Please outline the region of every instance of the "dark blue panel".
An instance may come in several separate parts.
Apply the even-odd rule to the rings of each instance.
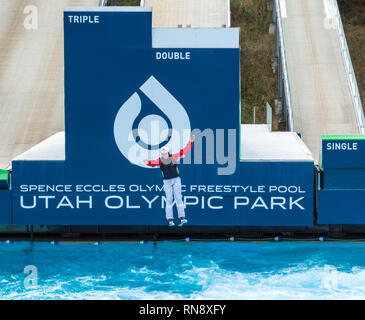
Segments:
[[[191,60],[187,61],[165,61],[155,60],[152,50],[126,50],[109,52],[107,60],[90,68],[90,61],[85,60],[85,53],[74,53],[72,58],[74,62],[70,71],[67,72],[66,81],[65,119],[66,123],[66,155],[67,161],[87,159],[100,165],[112,165],[120,167],[128,161],[116,147],[113,129],[117,114],[121,107],[133,94],[138,93],[142,104],[142,109],[135,121],[151,114],[156,114],[164,116],[140,89],[152,76],[180,102],[189,118],[191,129],[210,130],[225,129],[225,138],[227,142],[227,129],[233,129],[239,132],[239,50],[233,49],[217,50],[195,49],[190,51]],[[88,55],[92,62],[98,59],[98,54],[91,51]],[[109,155],[106,160],[105,153]]]
[[[318,193],[318,224],[365,224],[365,190],[320,190]]]
[[[365,189],[365,169],[355,169],[346,168],[342,169],[323,169],[323,188],[326,189]]]
[[[10,190],[0,189],[0,224],[11,224],[11,192]]]
[[[322,167],[326,169],[327,168],[365,168],[365,139],[359,139],[361,138],[352,140],[348,139],[341,140],[337,139],[333,140],[322,140]]]
[[[7,180],[0,180],[0,189],[7,189],[9,188],[9,184]]]
[[[150,41],[150,16],[137,13],[135,19],[124,13],[116,13],[117,18],[109,13],[102,15],[104,25],[69,25],[65,15],[65,95],[66,161],[14,161],[13,166],[13,190],[14,224],[78,225],[166,225],[163,185],[160,169],[147,167],[143,162],[143,157],[153,160],[160,156],[159,149],[164,144],[169,144],[173,153],[184,147],[192,134],[196,135],[190,164],[183,162],[179,167],[188,221],[192,225],[255,225],[259,226],[282,225],[311,225],[313,217],[313,191],[314,167],[312,162],[239,162],[240,100],[239,49],[152,49]],[[147,138],[148,146],[143,146],[144,139],[138,130],[152,125],[153,121],[171,130],[165,138],[152,134]],[[219,154],[226,156],[232,151],[228,162]],[[223,175],[220,170],[227,167],[231,169]],[[132,129],[138,129],[136,137]],[[152,142],[156,137],[162,141]],[[202,162],[198,162],[201,151]],[[212,133],[211,141],[207,133]]]
[[[62,162],[54,162],[14,161],[13,166],[13,188],[14,224],[36,224],[129,225],[162,225],[166,223],[165,216],[162,183],[159,172],[152,176],[140,174],[131,179],[128,168],[119,172],[89,172],[85,171],[81,174]],[[222,181],[207,177],[195,185],[194,170],[186,170],[182,176],[183,194],[186,204],[187,216],[191,225],[224,225],[291,226],[312,225],[313,213],[313,163],[298,163],[242,162],[240,166],[240,174],[234,175],[236,182],[232,184],[226,184]],[[46,185],[56,189],[46,191]],[[109,208],[121,205],[118,209]],[[29,190],[37,186],[38,190]],[[140,168],[140,173],[145,169]]]
[[[90,166],[94,165],[120,168],[128,161],[117,148],[113,130],[117,114],[131,96],[137,94],[142,101],[142,109],[134,119],[137,126],[143,117],[152,114],[158,114],[168,121],[170,117],[159,110],[140,88],[153,77],[181,104],[190,122],[189,129],[211,130],[222,129],[239,129],[239,49],[152,49],[151,40],[151,14],[138,12],[105,12],[100,15],[100,24],[69,24],[69,17],[65,13],[65,110],[66,132],[66,158],[68,162],[74,160],[83,162],[87,159]],[[139,38],[144,44],[134,44]],[[159,57],[169,56],[173,59],[165,59]],[[176,112],[171,110],[173,116]],[[152,93],[156,91],[153,87]]]
[[[117,50],[121,48],[151,48],[152,44],[152,12],[98,12],[84,11],[86,12],[76,11],[74,12],[68,11],[64,13],[64,31],[65,53],[68,55],[78,50],[83,51],[92,48],[96,49],[101,48]],[[108,56],[99,56],[99,60],[107,60]],[[65,56],[67,62],[69,57]],[[86,54],[85,59],[89,60]],[[96,64],[98,61],[94,61]]]

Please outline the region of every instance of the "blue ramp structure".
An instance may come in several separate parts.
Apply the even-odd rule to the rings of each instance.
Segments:
[[[12,161],[12,179],[13,223],[23,225],[166,225],[165,210],[166,202],[159,169],[146,166],[142,158],[157,159],[161,146],[168,145],[173,154],[186,145],[192,135],[196,137],[192,150],[180,166],[187,217],[191,226],[309,226],[313,224],[313,194],[314,166],[311,154],[296,134],[263,132],[253,127],[240,127],[240,67],[239,30],[235,28],[206,29],[192,28],[152,29],[152,12],[148,7],[85,8],[65,8],[65,134],[60,132]],[[152,131],[154,125],[165,130],[154,135]],[[281,138],[286,149],[279,148]]]
[[[351,135],[347,136],[322,136],[322,153],[321,162],[322,180],[318,194],[318,223],[323,224],[365,224],[365,135]]]

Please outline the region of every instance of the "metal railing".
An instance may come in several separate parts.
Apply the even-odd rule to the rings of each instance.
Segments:
[[[351,59],[348,47],[344,30],[340,13],[338,5],[337,0],[332,0],[334,4],[334,9],[336,25],[336,29],[338,33],[342,55],[344,60],[345,67],[348,79],[350,89],[354,108],[359,128],[360,134],[365,134],[365,119],[363,110],[359,91]]]
[[[282,22],[281,9],[279,0],[273,0],[273,19],[276,24],[276,55],[278,59],[278,65],[279,87],[279,95],[282,101],[283,109],[287,124],[287,129],[290,131],[295,131],[291,93],[288,71],[286,56]]]
[[[266,120],[268,127],[268,128],[271,133],[272,129],[272,108],[268,102],[266,102]]]
[[[107,0],[100,0],[99,2],[99,6],[106,6],[106,4]]]

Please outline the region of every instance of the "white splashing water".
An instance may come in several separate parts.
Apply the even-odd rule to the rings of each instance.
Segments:
[[[142,286],[134,288],[129,286],[103,285],[107,279],[106,275],[77,278],[68,281],[50,280],[35,288],[24,291],[14,290],[8,291],[7,296],[3,296],[1,291],[2,298],[9,299],[365,299],[365,269],[354,268],[349,272],[338,271],[336,267],[328,265],[321,267],[316,266],[309,268],[302,266],[285,269],[276,275],[268,272],[260,273],[248,273],[234,272],[221,269],[213,262],[210,267],[204,268],[194,267],[176,276],[188,283],[201,286],[201,289],[187,294],[176,293],[171,290],[152,290],[146,286]],[[140,272],[153,282],[153,277],[157,273],[145,267],[139,271],[135,270],[131,273]],[[82,290],[74,291],[69,287],[71,282],[77,282],[82,286]]]
[[[99,247],[82,245],[74,246],[50,246],[46,244],[37,244],[31,253],[26,251],[26,245],[0,246],[0,299],[235,299],[365,299],[365,244],[285,243],[270,243],[264,244],[234,243],[160,243],[157,248],[146,246],[127,244],[105,244]],[[39,268],[39,278],[38,285],[26,290],[23,284],[25,275],[21,264],[25,261],[35,265]]]

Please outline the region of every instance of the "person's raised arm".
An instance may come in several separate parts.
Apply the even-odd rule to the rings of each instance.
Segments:
[[[182,156],[186,155],[191,149],[194,141],[195,140],[195,136],[193,135],[190,139],[185,147],[178,152],[172,155],[173,160],[176,162],[180,161]]]
[[[146,165],[151,167],[160,166],[161,164],[161,159],[159,158],[155,160],[149,160],[145,159],[143,160]]]

